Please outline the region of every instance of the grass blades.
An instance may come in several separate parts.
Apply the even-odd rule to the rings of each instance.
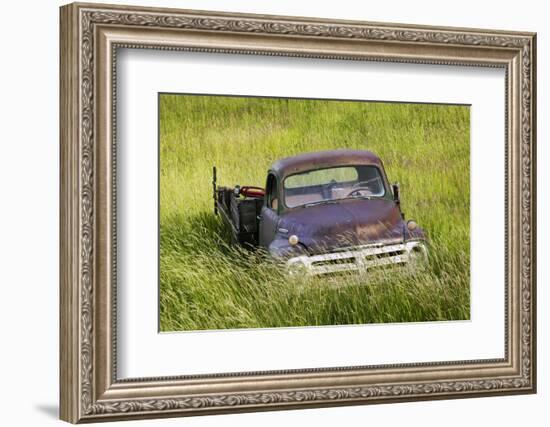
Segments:
[[[162,95],[160,102],[160,331],[302,326],[433,321],[468,319],[470,310],[470,240],[469,107],[435,105],[181,95]],[[400,182],[402,206],[407,218],[414,218],[430,237],[430,261],[427,269],[419,273],[388,271],[368,275],[349,274],[333,277],[290,279],[261,252],[253,252],[229,245],[229,235],[213,212],[211,177],[212,165],[218,166],[218,183],[264,186],[267,168],[274,160],[304,152],[339,148],[372,150],[381,157],[390,180]]]

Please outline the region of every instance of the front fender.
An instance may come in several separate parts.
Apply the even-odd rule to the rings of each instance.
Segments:
[[[413,230],[408,230],[408,229],[405,223],[405,241],[417,240],[422,241],[426,241],[427,237],[426,233],[422,228],[418,226]]]
[[[303,255],[308,253],[307,247],[301,243],[299,243],[296,245],[290,245],[286,236],[278,236],[268,245],[268,250],[271,256],[277,259],[286,259],[294,257]]]

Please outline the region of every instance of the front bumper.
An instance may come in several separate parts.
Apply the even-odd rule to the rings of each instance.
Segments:
[[[289,259],[286,264],[289,273],[294,274],[304,273],[314,275],[351,271],[367,271],[379,267],[391,265],[403,265],[419,261],[427,258],[427,249],[425,243],[421,241],[411,241],[399,244],[381,245],[369,245],[351,248],[340,251],[317,255],[310,256],[306,255],[297,256]]]

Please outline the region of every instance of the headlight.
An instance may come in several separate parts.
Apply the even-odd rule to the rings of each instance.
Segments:
[[[409,231],[411,231],[415,230],[418,226],[416,222],[412,220],[409,220],[407,223],[407,227]]]
[[[288,239],[289,244],[293,246],[297,245],[299,242],[298,236],[294,235],[291,235]]]

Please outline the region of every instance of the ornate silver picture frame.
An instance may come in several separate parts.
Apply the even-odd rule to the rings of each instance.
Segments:
[[[532,393],[536,391],[536,131],[536,35],[531,33],[360,22],[89,4],[72,4],[61,7],[60,120],[61,155],[60,284],[60,418],[71,423],[268,410],[485,396],[489,395]],[[215,374],[189,376],[121,379],[117,376],[116,291],[117,242],[116,237],[116,72],[117,50],[121,48],[310,58],[465,66],[497,67],[505,70],[505,177],[505,250],[505,326],[504,358],[495,359],[361,366]]]

